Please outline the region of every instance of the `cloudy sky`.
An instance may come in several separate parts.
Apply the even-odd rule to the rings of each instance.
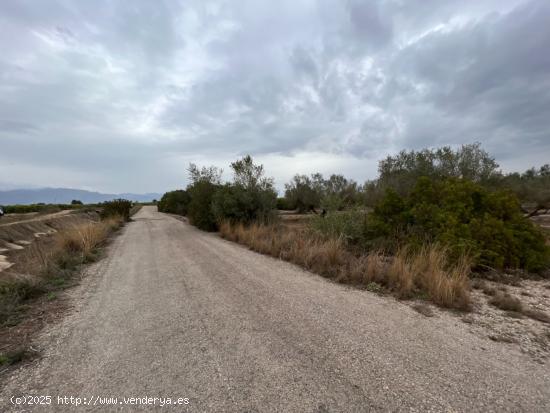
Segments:
[[[248,152],[261,161],[280,187],[296,172],[343,173],[360,181],[375,177],[378,159],[401,150],[480,141],[505,170],[518,170],[550,161],[550,0],[303,0],[154,1],[76,0],[71,1],[1,0],[0,7],[0,187],[63,186],[114,192],[158,192],[186,185],[186,168],[189,162],[227,167],[229,162]]]

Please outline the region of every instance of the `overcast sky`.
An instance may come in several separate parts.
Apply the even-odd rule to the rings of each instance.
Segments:
[[[219,165],[227,171],[229,162],[248,152],[265,165],[269,175],[274,176],[279,188],[295,173],[341,173],[360,181],[375,177],[378,159],[401,150],[480,141],[505,170],[519,170],[550,161],[550,0],[341,0],[121,1],[109,0],[71,1],[1,0],[0,11],[0,187],[71,187],[113,192],[159,192],[187,185],[186,168],[189,162]]]

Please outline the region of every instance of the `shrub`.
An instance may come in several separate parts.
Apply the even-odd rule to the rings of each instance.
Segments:
[[[159,211],[162,212],[171,213],[184,216],[188,214],[188,208],[191,198],[189,192],[185,190],[176,190],[165,193],[160,200],[157,205]]]
[[[456,258],[466,253],[473,256],[477,265],[482,265],[498,268],[521,268],[530,271],[540,271],[545,269],[549,262],[549,249],[545,244],[544,234],[523,216],[517,199],[512,193],[501,191],[492,192],[470,181],[453,179],[443,180],[434,180],[424,177],[419,179],[413,191],[407,196],[401,196],[390,189],[376,206],[369,222],[369,236],[395,237],[398,243],[414,246],[420,246],[427,242],[437,242],[447,246],[452,257]]]
[[[213,183],[205,181],[200,181],[187,188],[191,197],[188,207],[187,215],[191,224],[205,231],[215,231],[217,228],[217,224],[216,219],[212,210],[212,201],[215,193],[220,186]]]
[[[311,178],[305,175],[295,175],[290,183],[285,184],[285,196],[288,205],[291,209],[295,209],[302,213],[308,212],[320,206],[321,202],[321,182],[322,176],[319,174],[314,174]]]
[[[123,199],[116,199],[114,200],[105,202],[101,204],[102,210],[100,215],[102,219],[106,219],[110,217],[117,216],[122,217],[125,221],[129,221],[130,217],[130,212],[132,205],[131,201]]]
[[[293,209],[287,199],[283,197],[278,197],[276,201],[276,209],[279,210],[291,210]]]
[[[414,188],[418,179],[424,177],[435,179],[461,178],[476,182],[487,182],[496,176],[498,165],[495,161],[486,151],[482,149],[480,143],[475,143],[468,145],[463,145],[460,149],[454,150],[448,146],[436,149],[424,149],[420,151],[402,151],[394,156],[389,156],[379,163],[379,174],[378,187],[384,190],[391,188],[401,195],[406,195]]]
[[[226,221],[220,224],[220,233],[224,238],[247,245],[253,250],[289,261],[326,277],[332,278],[339,282],[353,284],[361,284],[369,288],[380,285],[376,289],[381,289],[382,285],[399,297],[406,298],[421,293],[440,306],[462,309],[468,309],[470,304],[468,276],[470,272],[469,259],[464,256],[456,263],[448,262],[445,248],[435,245],[424,246],[417,252],[401,250],[394,259],[387,258],[379,251],[374,250],[367,254],[355,254],[349,251],[342,238],[321,236],[318,232],[292,230],[281,226],[252,224],[251,225],[235,224]]]
[[[319,172],[310,176],[302,175],[298,175],[294,176],[291,182],[285,185],[285,198],[288,209],[296,209],[301,213],[308,212],[320,207],[332,211],[340,210],[351,207],[359,202],[360,198],[360,189],[355,181],[349,180],[342,175],[333,174],[326,180]]]
[[[523,311],[523,304],[518,298],[514,297],[507,293],[503,292],[497,292],[494,297],[489,300],[490,304],[502,310],[507,311],[514,311],[520,313]]]
[[[357,209],[339,212],[330,212],[325,217],[317,216],[310,221],[313,229],[326,236],[331,237],[340,237],[350,246],[358,246],[367,249],[371,241],[367,238],[368,230],[368,214],[364,211]]]
[[[265,223],[273,219],[276,202],[276,193],[273,186],[273,179],[264,177],[263,165],[255,165],[250,155],[246,157],[231,164],[234,174],[234,181],[219,187],[212,199],[212,210],[218,222],[226,220],[237,222],[250,223],[256,221]]]

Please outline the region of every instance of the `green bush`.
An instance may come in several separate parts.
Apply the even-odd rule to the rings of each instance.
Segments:
[[[548,267],[550,255],[543,234],[537,227],[524,217],[516,196],[509,192],[503,191],[492,192],[471,181],[455,179],[439,180],[421,177],[409,195],[401,196],[389,189],[385,196],[376,206],[369,224],[369,236],[381,236],[414,246],[430,242],[439,242],[449,247],[456,257],[465,252],[472,254],[477,263],[496,268],[519,268],[531,271],[540,271]]]
[[[130,221],[130,211],[132,207],[132,202],[128,200],[122,199],[115,199],[115,200],[104,202],[101,206],[102,210],[100,215],[102,219],[105,219],[112,216],[119,216],[123,217],[126,221]]]
[[[165,193],[160,200],[157,205],[159,211],[163,212],[176,214],[184,216],[188,214],[188,207],[191,199],[188,191],[184,190],[176,190]]]
[[[190,195],[190,201],[188,207],[187,215],[191,224],[205,231],[215,231],[217,228],[217,222],[212,209],[212,203],[214,195],[220,186],[211,182],[205,181],[198,181],[187,189]]]
[[[212,204],[212,210],[218,222],[228,220],[234,222],[241,222],[245,223],[258,222],[269,222],[274,216],[276,201],[276,193],[273,186],[273,179],[264,177],[264,172],[263,165],[255,165],[252,158],[248,155],[241,159],[231,164],[234,174],[234,179],[232,183],[228,183],[219,187],[218,191],[214,194]]]
[[[314,174],[311,178],[305,175],[295,175],[290,183],[285,184],[285,198],[290,209],[295,209],[300,213],[308,212],[320,206],[322,194],[321,193],[321,184],[322,176],[319,174]]]
[[[368,216],[367,212],[357,209],[345,211],[328,213],[325,217],[319,216],[314,217],[311,221],[311,226],[315,231],[332,238],[343,238],[346,242],[348,246],[358,246],[367,249],[371,243],[368,237]]]
[[[282,197],[278,197],[276,201],[276,209],[279,210],[293,210],[292,206],[289,203],[286,198]]]
[[[424,177],[435,179],[461,178],[480,183],[488,182],[498,175],[498,165],[493,158],[482,148],[480,143],[468,144],[454,150],[448,146],[435,149],[425,149],[418,151],[402,151],[394,156],[390,156],[379,162],[379,176],[377,185],[380,190],[392,189],[401,195],[407,195],[415,186],[418,179]]]

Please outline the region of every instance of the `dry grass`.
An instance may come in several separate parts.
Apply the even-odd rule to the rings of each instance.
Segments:
[[[523,311],[523,304],[518,298],[514,297],[507,293],[498,291],[489,301],[489,305],[490,304],[502,310],[507,311],[512,311],[520,313]]]
[[[83,223],[60,231],[51,237],[38,240],[29,245],[19,256],[14,266],[7,272],[3,272],[0,282],[0,325],[5,323],[12,324],[18,322],[21,305],[26,301],[65,286],[72,275],[81,265],[94,259],[94,251],[106,240],[110,233],[120,227],[123,223],[123,219],[114,217],[104,221]]]
[[[56,240],[58,244],[58,250],[64,251],[71,254],[79,254],[84,258],[88,257],[107,237],[111,232],[117,229],[123,224],[123,217],[110,217],[98,223],[86,223],[56,234]]]
[[[461,257],[456,264],[450,265],[447,259],[448,255],[446,249],[435,244],[422,247],[417,253],[410,253],[405,249],[398,252],[388,270],[388,280],[394,285],[399,296],[405,298],[409,298],[418,290],[425,292],[434,303],[444,307],[468,308],[470,304],[469,293],[469,278],[471,262],[466,256]]]
[[[470,260],[465,256],[456,264],[452,265],[447,262],[447,250],[438,246],[426,246],[415,254],[403,249],[392,259],[386,256],[380,251],[372,251],[367,255],[357,255],[347,249],[342,239],[323,237],[303,229],[290,229],[283,226],[245,225],[225,222],[220,225],[220,234],[226,239],[246,245],[252,250],[291,262],[324,276],[343,283],[362,285],[366,286],[375,283],[383,286],[401,298],[408,298],[420,294],[425,295],[432,301],[438,305],[451,308],[468,309],[470,305],[468,276],[470,272]]]

